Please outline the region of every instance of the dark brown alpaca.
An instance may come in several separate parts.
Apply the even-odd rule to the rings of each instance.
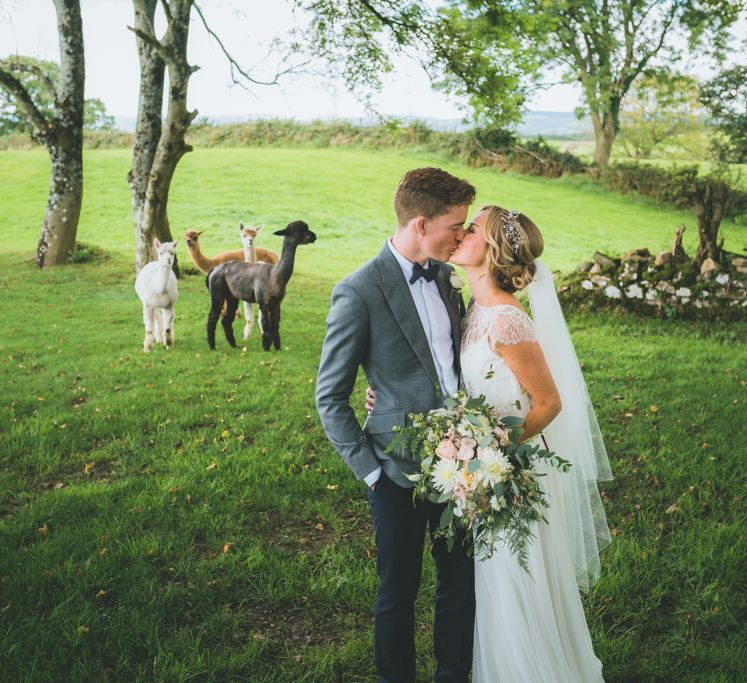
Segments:
[[[274,265],[262,262],[250,263],[231,261],[221,264],[207,274],[206,283],[211,295],[211,308],[207,324],[207,337],[210,348],[215,350],[215,330],[225,301],[226,311],[222,319],[222,325],[227,339],[232,348],[237,346],[232,326],[236,311],[240,300],[259,304],[262,326],[262,343],[265,351],[269,351],[271,346],[280,349],[280,307],[285,294],[287,284],[292,274],[296,249],[299,245],[313,243],[317,237],[302,220],[288,223],[287,228],[273,233],[284,237],[280,261]]]

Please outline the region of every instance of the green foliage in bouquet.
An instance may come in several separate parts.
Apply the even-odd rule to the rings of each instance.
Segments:
[[[465,542],[470,544],[469,551],[483,559],[491,556],[499,539],[504,541],[524,569],[528,571],[528,544],[533,536],[533,524],[544,520],[543,511],[549,504],[538,480],[547,473],[536,471],[535,467],[540,461],[563,472],[568,472],[572,464],[535,443],[522,443],[524,418],[502,415],[487,404],[484,396],[470,397],[460,392],[444,400],[444,407],[425,413],[410,414],[411,425],[395,428],[395,435],[387,450],[404,458],[419,459],[419,472],[408,476],[415,484],[414,497],[445,505],[436,535],[445,537],[449,550],[453,549],[458,529],[466,529]]]

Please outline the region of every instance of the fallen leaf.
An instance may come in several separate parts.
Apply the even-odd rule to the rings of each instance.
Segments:
[[[233,543],[224,543],[223,547],[222,548],[222,554],[227,555],[233,545]]]
[[[658,406],[654,404],[651,404],[649,408],[650,412],[654,413],[658,412]]]
[[[101,590],[96,594],[96,599],[101,600],[105,599],[108,595],[109,591]]]
[[[213,461],[211,461],[211,463],[207,466],[206,470],[211,470],[217,467],[217,462]]]
[[[89,474],[91,473],[94,468],[94,463],[92,462],[90,463],[85,463],[84,468],[84,474],[88,475]]]
[[[338,485],[328,484],[327,486],[326,484],[326,489],[329,490],[333,491],[337,489],[338,487]]]
[[[314,528],[320,531],[324,530],[324,525],[320,523],[318,523],[314,525]]]
[[[102,557],[106,555],[108,551],[108,549],[104,547],[99,549],[99,555]]]
[[[665,510],[665,514],[672,514],[679,511],[681,509],[675,504],[674,504],[670,506]]]
[[[48,533],[48,527],[46,523],[41,527],[36,530],[41,534],[41,535],[45,537]]]

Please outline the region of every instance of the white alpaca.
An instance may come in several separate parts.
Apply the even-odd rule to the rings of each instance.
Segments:
[[[135,290],[143,305],[143,316],[145,328],[144,352],[151,351],[154,339],[168,348],[174,343],[174,330],[175,306],[178,296],[177,281],[172,269],[176,251],[177,241],[162,243],[155,238],[153,244],[157,252],[157,261],[148,262],[138,273],[135,284]]]
[[[244,252],[244,262],[249,263],[254,263],[260,260],[274,265],[279,259],[277,254],[266,249],[258,248],[254,245],[257,234],[264,228],[262,224],[256,227],[250,226],[245,226],[241,222],[239,226]],[[245,320],[245,325],[243,333],[244,340],[249,339],[251,332],[253,328],[254,320],[253,308],[251,303],[244,301],[243,303]],[[260,332],[262,331],[261,314],[258,317]]]

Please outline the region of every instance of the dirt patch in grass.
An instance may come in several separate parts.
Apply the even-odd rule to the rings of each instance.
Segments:
[[[311,646],[343,644],[349,637],[351,632],[361,633],[373,625],[373,615],[352,614],[348,612],[329,618],[321,618],[317,611],[309,604],[287,606],[255,605],[244,610],[250,625],[248,637],[258,642],[273,642]]]

